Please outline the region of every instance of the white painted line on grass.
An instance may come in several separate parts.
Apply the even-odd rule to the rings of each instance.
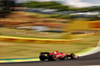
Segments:
[[[100,42],[99,40],[97,47],[90,51],[83,54],[77,56],[81,57],[93,54],[100,52]]]

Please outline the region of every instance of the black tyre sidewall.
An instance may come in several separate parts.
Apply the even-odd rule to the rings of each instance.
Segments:
[[[72,52],[70,56],[71,58],[72,59],[76,59],[72,56],[74,55],[75,56],[74,52],[73,54]]]
[[[39,57],[39,58],[41,61],[45,61],[46,57],[45,59],[45,55],[41,54]]]

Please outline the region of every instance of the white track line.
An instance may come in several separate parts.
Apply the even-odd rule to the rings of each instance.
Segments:
[[[99,40],[97,47],[92,50],[81,55],[77,55],[80,57],[81,57],[93,54],[100,52],[100,42]]]

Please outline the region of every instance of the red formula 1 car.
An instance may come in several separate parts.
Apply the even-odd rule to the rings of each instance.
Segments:
[[[41,61],[45,61],[46,59],[50,61],[55,61],[57,59],[63,60],[66,59],[74,59],[78,57],[77,55],[76,57],[74,53],[68,54],[61,52],[56,51],[51,53],[47,52],[41,52],[40,56],[39,57]]]

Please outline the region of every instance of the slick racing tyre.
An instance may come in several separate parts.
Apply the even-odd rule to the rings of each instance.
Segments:
[[[46,59],[44,54],[41,54],[39,57],[39,58],[41,61],[45,61],[45,59]]]
[[[71,53],[70,57],[72,58],[70,59],[75,59],[76,58],[74,53]]]

